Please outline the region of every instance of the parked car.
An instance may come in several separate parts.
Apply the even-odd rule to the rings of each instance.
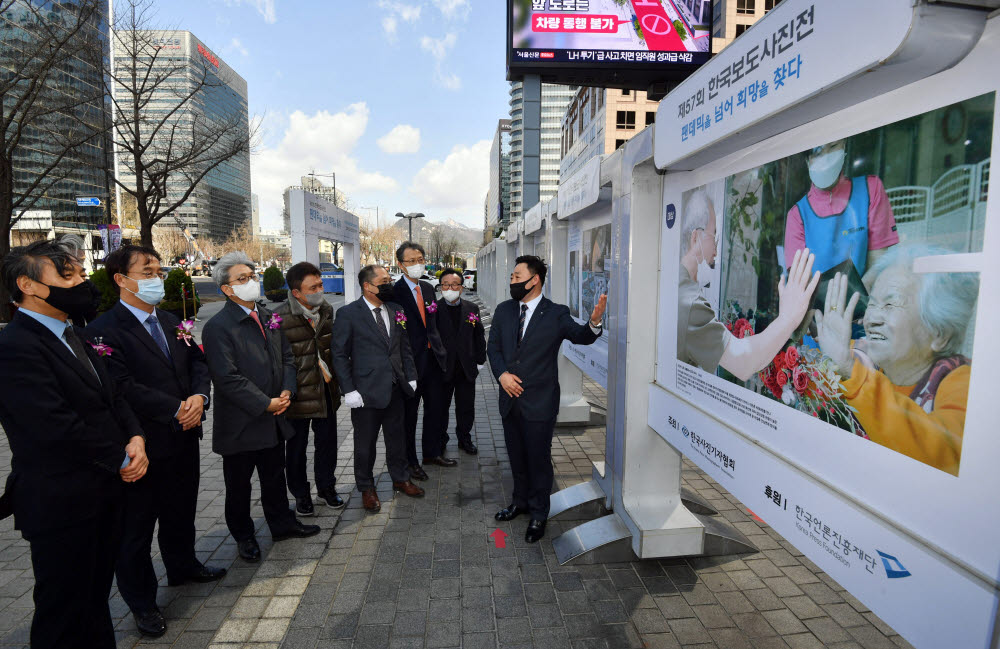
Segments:
[[[426,282],[430,284],[435,288],[435,292],[439,292],[439,288],[440,280],[435,276],[426,274],[421,277],[421,280]]]

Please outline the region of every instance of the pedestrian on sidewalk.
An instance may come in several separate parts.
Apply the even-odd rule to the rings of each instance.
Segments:
[[[478,449],[471,437],[475,416],[475,382],[486,361],[486,340],[478,306],[462,298],[463,286],[461,272],[449,267],[440,276],[443,297],[436,302],[435,316],[443,353],[436,352],[438,363],[432,363],[424,389],[425,399],[423,430],[423,446],[426,464],[429,458],[443,460],[449,437],[447,429],[452,399],[454,395],[458,447],[470,455],[477,455]]]
[[[113,649],[116,643],[109,602],[123,513],[124,484],[141,480],[149,467],[140,423],[92,344],[88,344],[83,331],[66,322],[90,306],[90,292],[80,276],[78,261],[64,245],[50,241],[41,241],[9,251],[0,263],[0,280],[19,308],[11,323],[0,332],[0,421],[12,450],[11,470],[0,504],[0,519],[13,513],[15,526],[29,544],[34,580],[34,610],[29,643],[35,649],[63,649],[70,647]]]
[[[530,255],[517,258],[510,286],[511,299],[498,305],[493,318],[488,345],[488,355],[493,373],[500,384],[499,405],[514,482],[513,497],[510,505],[495,514],[496,521],[509,521],[524,513],[531,515],[524,539],[532,544],[544,536],[554,475],[551,459],[551,443],[560,400],[557,361],[563,339],[578,345],[589,345],[596,341],[602,332],[602,318],[606,307],[607,295],[600,296],[587,324],[578,324],[570,315],[568,307],[554,303],[541,295],[547,269],[541,258]]]
[[[407,465],[403,424],[404,400],[414,395],[418,387],[416,370],[405,329],[411,324],[401,306],[392,301],[393,290],[387,270],[382,266],[368,265],[361,269],[357,278],[364,294],[359,299],[338,309],[333,327],[332,350],[334,368],[339,384],[345,392],[344,402],[350,408],[354,432],[354,465],[356,485],[361,493],[365,510],[379,512],[381,505],[375,489],[374,470],[378,432],[382,428],[386,450],[386,460],[392,480],[393,490],[411,497],[423,497],[424,490],[411,483]]]
[[[334,508],[343,508],[346,502],[336,493],[337,437],[336,412],[340,404],[339,388],[332,371],[331,340],[334,314],[331,305],[324,299],[323,282],[320,270],[310,262],[301,262],[291,267],[285,275],[289,298],[275,311],[281,319],[281,329],[289,341],[294,355],[297,375],[297,392],[286,413],[295,433],[286,443],[286,475],[288,488],[296,500],[296,513],[301,516],[315,516],[310,484],[307,479],[306,458],[310,425],[314,434],[314,477],[320,502]]]
[[[261,502],[273,541],[319,534],[319,526],[302,524],[289,507],[284,470],[284,441],[295,433],[284,415],[290,404],[297,386],[294,359],[288,340],[281,332],[277,317],[255,302],[260,296],[260,287],[251,258],[242,252],[231,252],[221,258],[216,267],[215,279],[228,300],[223,309],[206,323],[203,334],[205,352],[215,391],[215,406],[213,426],[213,451],[222,455],[226,489],[225,510],[227,526],[237,543],[240,556],[253,563],[261,559],[251,515],[251,480],[255,468],[260,482]]]
[[[159,253],[149,247],[129,245],[108,254],[104,264],[120,301],[85,329],[91,340],[99,340],[113,351],[104,358],[117,384],[137,414],[146,438],[146,448],[152,464],[145,479],[125,486],[125,519],[116,568],[117,585],[142,635],[159,638],[167,631],[166,620],[156,604],[157,579],[150,553],[154,530],[159,522],[158,543],[170,586],[192,581],[202,583],[222,579],[227,570],[205,566],[195,555],[195,523],[200,476],[200,445],[211,386],[208,368],[202,351],[187,338],[179,317],[156,308],[164,296],[164,280]]]
[[[416,431],[420,402],[436,368],[434,350],[442,349],[436,325],[436,315],[431,305],[436,301],[435,289],[431,284],[419,279],[426,274],[425,266],[426,262],[424,248],[418,243],[407,241],[400,245],[396,252],[397,263],[403,275],[394,286],[394,301],[402,306],[407,318],[406,331],[416,370],[418,386],[414,394],[404,400],[404,424],[406,447],[406,458],[410,474],[414,479],[427,480],[428,476],[421,465],[416,448]],[[446,467],[456,466],[457,462],[434,453],[437,446],[436,440],[429,439],[425,432],[421,449],[425,463]],[[439,376],[434,376],[433,380],[440,380]]]

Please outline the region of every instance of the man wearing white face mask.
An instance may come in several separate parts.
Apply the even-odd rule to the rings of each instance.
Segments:
[[[886,249],[898,243],[899,239],[891,206],[882,181],[876,176],[846,177],[843,172],[846,155],[846,141],[839,140],[812,150],[807,159],[811,184],[810,190],[789,210],[786,220],[784,243],[786,266],[790,266],[795,252],[808,247],[816,256],[815,269],[822,273],[850,259],[860,275],[864,276]]]
[[[139,419],[146,436],[146,450],[151,463],[145,479],[126,486],[125,519],[116,565],[117,582],[120,592],[133,613],[139,631],[146,636],[161,636],[166,630],[166,622],[156,604],[157,580],[150,554],[154,528],[159,523],[158,543],[170,585],[218,580],[226,574],[226,569],[204,566],[195,555],[195,520],[200,474],[200,442],[205,411],[209,407],[210,379],[205,357],[198,346],[178,340],[179,318],[156,307],[164,297],[164,285],[159,253],[148,247],[126,246],[108,255],[104,266],[119,293],[120,301],[86,328],[87,336],[110,347],[111,353],[103,357],[118,386]]]
[[[678,294],[677,359],[713,374],[719,365],[743,381],[768,365],[789,338],[806,313],[819,280],[819,272],[812,273],[814,258],[808,249],[796,251],[788,272],[779,282],[779,314],[762,332],[746,338],[734,337],[718,319],[701,291],[708,284],[717,253],[716,216],[713,204],[704,189],[697,189],[689,196],[683,208],[681,226],[681,252]]]

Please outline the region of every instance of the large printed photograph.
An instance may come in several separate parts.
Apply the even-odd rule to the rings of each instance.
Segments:
[[[581,296],[582,312],[579,317],[586,318],[592,313],[601,294],[607,294],[610,274],[611,225],[607,224],[583,231],[582,236],[582,267]],[[602,335],[606,335],[608,315],[606,311],[603,317],[602,322],[605,329]]]
[[[991,157],[995,93],[989,93],[795,154],[688,191],[682,195],[677,347],[677,359],[828,424],[830,433],[859,436],[952,475],[959,475],[974,344],[979,274],[963,270],[961,254],[982,252]]]

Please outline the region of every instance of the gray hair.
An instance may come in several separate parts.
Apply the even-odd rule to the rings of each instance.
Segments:
[[[898,266],[913,274],[919,280],[918,295],[918,306],[922,324],[934,336],[946,341],[944,348],[936,353],[940,356],[952,356],[958,354],[962,349],[967,328],[975,310],[979,289],[978,273],[945,272],[927,273],[913,273],[913,262],[919,257],[954,254],[954,251],[927,245],[896,245],[876,262],[872,269],[872,276],[876,278],[884,271]]]
[[[234,251],[223,255],[218,261],[213,270],[213,275],[219,287],[229,284],[231,280],[230,275],[231,270],[234,266],[241,265],[245,265],[253,269],[255,268],[254,263],[250,257],[243,251]]]
[[[690,194],[685,202],[682,214],[680,256],[684,256],[690,247],[691,236],[694,231],[707,228],[709,222],[713,215],[713,206],[710,198],[704,188],[698,188]]]
[[[79,235],[73,234],[65,234],[58,241],[58,245],[64,248],[70,254],[77,259],[81,259],[85,257],[85,247],[83,239]]]

